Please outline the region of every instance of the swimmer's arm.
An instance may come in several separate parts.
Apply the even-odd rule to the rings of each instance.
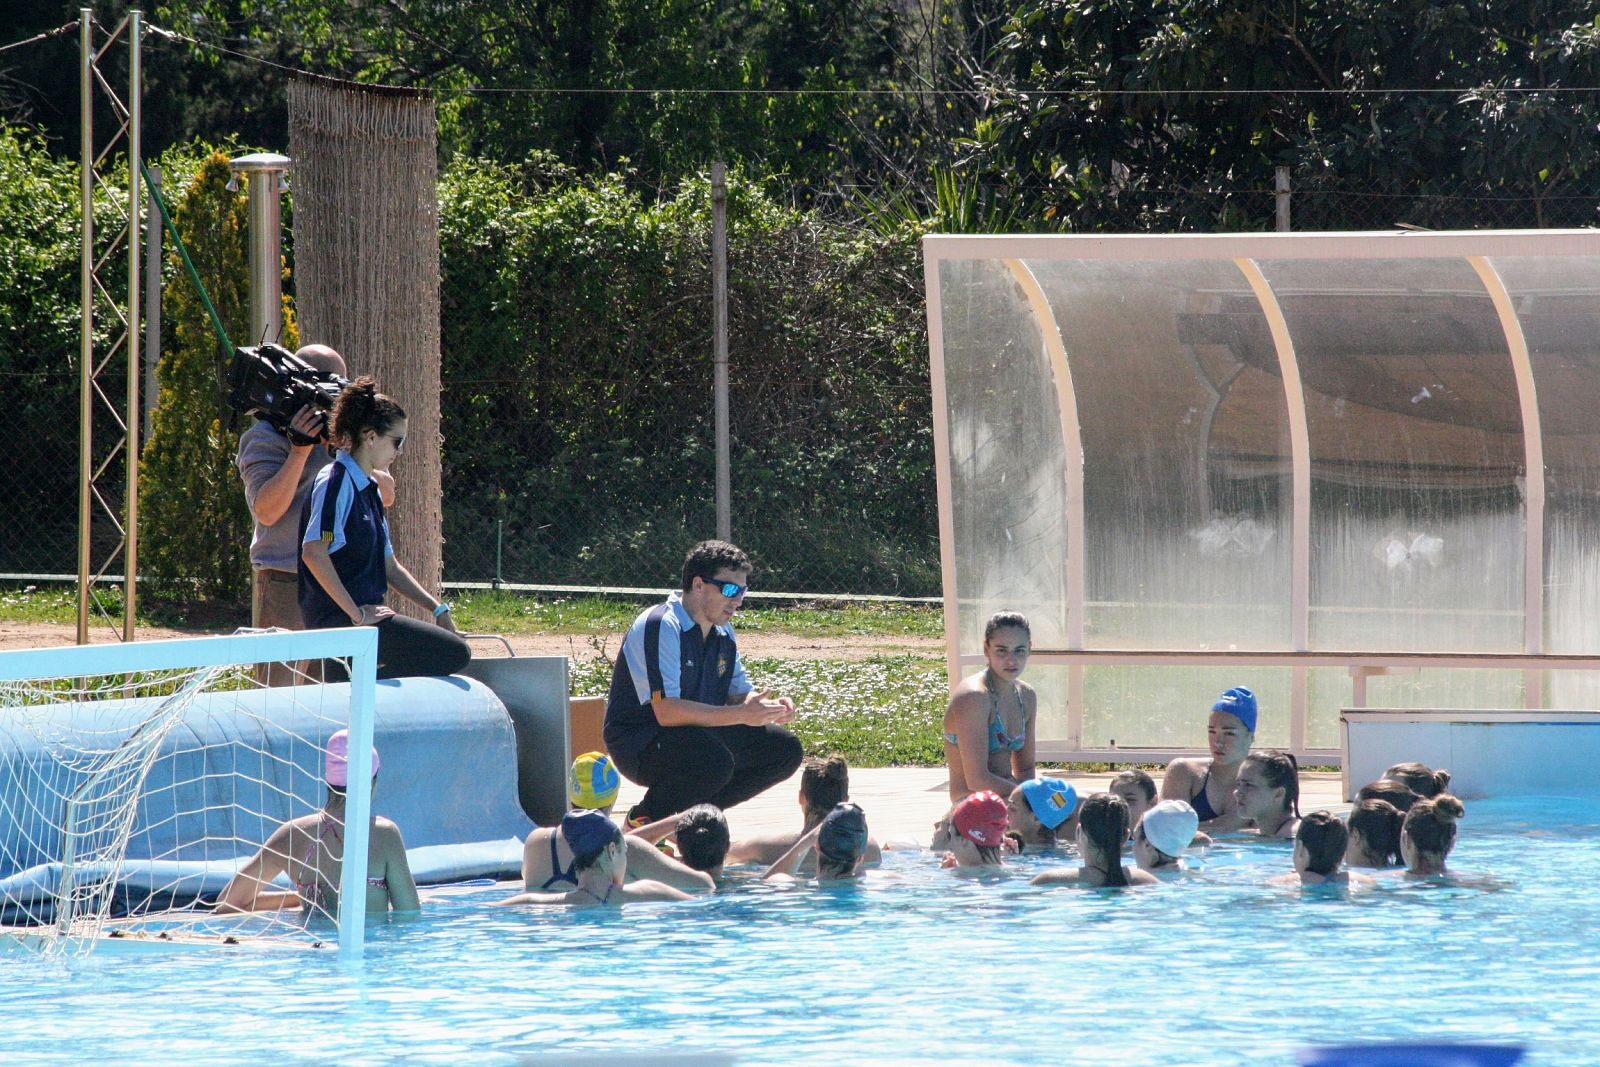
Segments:
[[[374,830],[380,834],[383,849],[380,868],[387,883],[389,905],[396,912],[417,912],[421,911],[418,891],[411,871],[402,835],[398,827],[383,819]]]
[[[569,902],[568,894],[564,893],[525,892],[503,900],[493,902],[492,906],[529,905],[561,905]]]
[[[945,718],[945,730],[956,735],[958,756],[968,792],[988,790],[1007,797],[1018,782],[989,771],[988,711],[981,694],[968,692],[958,695],[952,699]]]
[[[1160,880],[1154,874],[1137,867],[1124,867],[1125,875],[1130,885],[1155,885],[1160,884]]]
[[[1044,871],[1030,880],[1030,885],[1079,884],[1081,880],[1079,868],[1057,868]]]
[[[662,819],[628,830],[626,835],[637,838],[651,845],[655,845],[673,833],[679,816],[675,814]]]
[[[287,869],[286,859],[289,833],[286,824],[274,833],[260,851],[248,861],[229,882],[217,899],[214,911],[225,914],[298,907],[302,901],[295,891],[270,889],[271,883]]]
[[[730,845],[726,859],[727,864],[757,863],[768,864],[776,862],[795,842],[797,835],[790,833],[754,837],[734,842]]]
[[[763,879],[771,879],[777,876],[794,876],[805,855],[812,849],[820,831],[820,824],[800,837],[764,874]]]
[[[711,874],[696,870],[662,852],[636,835],[624,838],[627,851],[627,873],[629,881],[651,881],[665,884],[675,889],[690,893],[712,892],[717,888]]]
[[[621,886],[616,892],[627,902],[682,901],[693,899],[689,894],[658,881],[648,880],[641,880]]]
[[[1160,799],[1190,801],[1196,791],[1195,787],[1198,783],[1197,774],[1193,761],[1187,758],[1176,758],[1169,763],[1163,778],[1160,790]]]

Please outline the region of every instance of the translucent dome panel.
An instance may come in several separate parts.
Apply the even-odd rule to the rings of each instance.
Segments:
[[[1501,323],[1483,284],[1467,260],[1453,259],[1263,260],[1261,265],[1287,320],[1305,391],[1312,473],[1310,639],[1315,649],[1520,651],[1523,631],[1523,440],[1517,388]],[[1466,706],[1520,697],[1481,672],[1438,672],[1440,677],[1397,683],[1395,692],[1372,701]]]
[[[963,654],[981,653],[983,623],[994,610],[1018,610],[1028,615],[1037,647],[1063,647],[1066,641],[1066,467],[1057,389],[1038,323],[1016,275],[1000,260],[946,260],[939,265],[940,303],[954,530],[953,551],[960,619],[959,647]]]
[[[1291,461],[1284,392],[1277,355],[1261,308],[1240,270],[1230,260],[1029,262],[1055,311],[1070,363],[1084,452],[1086,648],[1289,648]],[[1146,714],[1160,706],[1156,694],[1115,687]]]
[[[1533,258],[1494,258],[1493,264],[1513,301],[1528,349],[1536,388],[1546,474],[1544,525],[1545,651],[1555,653],[1592,653],[1600,648],[1600,493],[1600,349],[1600,260],[1587,257]],[[1545,704],[1557,708],[1600,707],[1600,680],[1586,673],[1550,671]]]

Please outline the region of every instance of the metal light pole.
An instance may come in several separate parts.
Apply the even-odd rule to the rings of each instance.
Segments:
[[[284,187],[283,177],[291,161],[288,156],[272,153],[253,153],[230,160],[230,166],[236,177],[242,173],[247,178],[249,214],[249,275],[251,310],[250,344],[279,341],[282,331],[281,193]]]

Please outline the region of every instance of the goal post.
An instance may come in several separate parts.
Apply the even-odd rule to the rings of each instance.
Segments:
[[[230,636],[0,652],[0,940],[51,952],[86,952],[98,943],[327,943],[332,926],[340,954],[354,959],[362,954],[366,913],[377,629],[355,627],[320,631],[242,633]],[[315,843],[340,863],[335,895],[336,916],[309,906],[222,916],[209,905],[280,825],[315,826]],[[335,659],[345,662],[350,681],[266,687],[261,665]],[[348,730],[348,776],[341,821],[326,812],[323,767],[328,739],[338,730]],[[279,856],[278,896],[291,902],[289,872],[326,871],[311,858]]]

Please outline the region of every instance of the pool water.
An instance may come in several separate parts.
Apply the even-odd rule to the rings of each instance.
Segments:
[[[1125,892],[1030,888],[1026,876],[1071,856],[1025,855],[1004,876],[956,877],[926,852],[893,852],[857,886],[768,886],[738,875],[724,894],[686,904],[630,906],[620,913],[484,908],[504,891],[486,888],[430,905],[422,918],[371,927],[365,963],[347,967],[331,952],[262,953],[222,949],[154,957],[100,953],[69,962],[0,954],[0,1062],[221,1062],[536,1062],[543,1056],[715,1051],[744,1064],[931,1061],[994,1064],[1287,1064],[1308,1044],[1391,1039],[1450,1039],[1527,1043],[1533,1065],[1600,1063],[1600,939],[1592,897],[1600,858],[1600,798],[1471,801],[1451,868],[1487,881],[1467,888],[1409,884],[1387,875],[1376,889],[1350,894],[1267,887],[1266,878],[1290,870],[1288,844],[1226,839],[1201,857],[1200,871],[1178,883]]]

